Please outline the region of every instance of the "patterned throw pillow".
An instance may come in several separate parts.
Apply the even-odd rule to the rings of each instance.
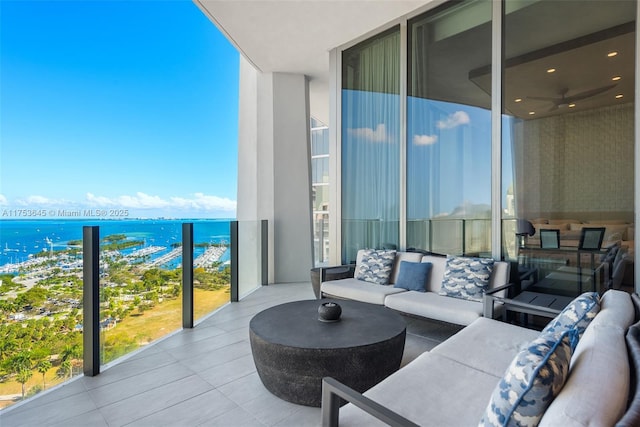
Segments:
[[[354,277],[357,279],[369,282],[383,285],[387,285],[389,281],[390,275],[396,255],[396,250],[379,250],[367,249],[363,251],[362,260],[355,272]]]
[[[580,338],[591,321],[600,310],[599,296],[597,292],[586,292],[577,297],[573,300],[551,321],[546,325],[542,332],[550,332],[559,333],[569,329],[576,329],[579,333],[578,337]]]
[[[490,400],[479,426],[521,427],[528,426],[537,426],[544,413],[552,401],[562,388],[568,375],[570,361],[577,338],[577,330],[568,330],[558,335],[551,333],[542,334],[517,354],[493,392]]]
[[[489,258],[481,258],[463,257],[447,256],[446,265],[441,288],[439,294],[462,299],[477,301],[482,301],[484,291],[489,287],[489,281],[494,265],[494,260]]]

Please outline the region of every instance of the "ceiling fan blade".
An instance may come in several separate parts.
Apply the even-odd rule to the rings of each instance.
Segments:
[[[545,101],[550,101],[555,102],[563,100],[561,99],[563,98],[551,97],[542,97],[530,96],[526,96],[527,99]]]
[[[570,103],[591,97],[607,91],[617,86],[617,82],[616,84],[609,85],[589,90],[580,93],[564,98],[564,102]]]

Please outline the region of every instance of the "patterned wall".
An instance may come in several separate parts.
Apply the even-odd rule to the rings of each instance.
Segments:
[[[617,217],[632,216],[634,209],[634,155],[633,102],[594,110],[565,114],[539,119],[518,122],[513,128],[514,164],[516,171],[516,204],[519,217],[553,216],[559,218],[585,213],[581,219],[604,218],[608,212]],[[597,211],[604,215],[588,215]]]

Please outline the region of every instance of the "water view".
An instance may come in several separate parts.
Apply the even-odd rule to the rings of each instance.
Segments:
[[[83,291],[82,268],[82,232],[85,225],[96,225],[100,227],[101,362],[106,363],[149,343],[181,327],[181,299],[182,223],[193,222],[194,238],[194,316],[198,318],[229,301],[230,270],[229,261],[230,220],[175,220],[155,219],[146,220],[0,220],[0,350],[0,409],[70,378],[82,372],[82,299]]]

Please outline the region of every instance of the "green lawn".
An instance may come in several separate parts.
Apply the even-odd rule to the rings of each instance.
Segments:
[[[146,345],[159,338],[181,328],[182,322],[181,318],[182,312],[182,296],[174,299],[164,301],[140,314],[136,313],[127,317],[114,328],[104,333],[105,340],[116,343],[120,348],[113,350],[117,357],[122,355],[121,350],[131,351],[141,346]],[[214,291],[206,291],[194,288],[194,316],[196,320],[230,301],[229,287]],[[17,394],[21,394],[21,384],[12,380],[0,384],[0,396]],[[46,386],[49,388],[64,381],[56,376],[57,365],[46,374]],[[33,376],[26,384],[27,395],[29,389],[35,386],[42,386],[42,375],[34,370]],[[0,400],[0,409],[10,405],[13,401]],[[130,346],[123,346],[127,342]]]

